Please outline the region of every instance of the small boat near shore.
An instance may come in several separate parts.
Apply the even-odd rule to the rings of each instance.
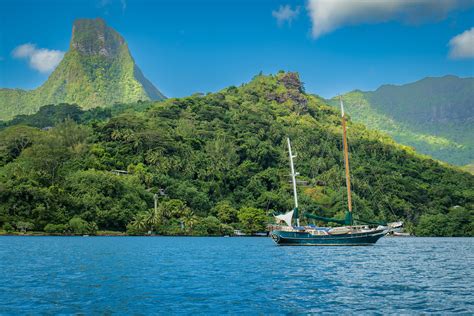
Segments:
[[[413,236],[409,233],[405,232],[393,232],[389,233],[389,236],[396,237],[411,237]]]
[[[289,156],[294,200],[294,209],[288,213],[275,216],[278,221],[288,224],[285,226],[279,226],[271,231],[271,236],[277,245],[298,246],[361,246],[372,245],[389,232],[391,228],[385,223],[356,219],[363,225],[354,225],[352,214],[351,187],[349,168],[349,162],[346,131],[346,123],[342,99],[341,100],[341,117],[343,133],[343,139],[345,168],[348,209],[346,210],[344,219],[329,218],[307,213],[303,215],[308,219],[312,219],[328,223],[336,223],[343,226],[335,227],[300,226],[300,222],[298,204],[297,183],[296,178],[299,174],[295,172],[293,159],[297,157],[292,152],[290,139],[287,138]]]

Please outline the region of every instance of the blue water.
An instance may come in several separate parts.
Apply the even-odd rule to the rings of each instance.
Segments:
[[[301,314],[327,312],[335,314],[365,312],[371,314],[401,313],[408,314],[425,312],[446,314],[459,313],[474,314],[474,298],[472,287],[474,283],[474,238],[384,238],[371,247],[276,247],[270,238],[189,238],[155,237],[0,237],[0,314],[192,314]]]

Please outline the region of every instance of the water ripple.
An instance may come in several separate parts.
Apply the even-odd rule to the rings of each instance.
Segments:
[[[384,238],[375,247],[276,247],[269,238],[243,238],[99,237],[95,238],[69,237],[0,237],[0,314],[133,314],[137,315],[160,314],[319,314],[417,314],[424,313],[447,314],[474,314],[474,299],[471,289],[474,279],[472,269],[474,261],[474,238]]]

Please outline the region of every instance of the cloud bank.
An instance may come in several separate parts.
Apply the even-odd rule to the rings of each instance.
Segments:
[[[307,7],[312,23],[312,36],[316,38],[340,28],[349,25],[376,23],[391,21],[400,21],[406,23],[421,23],[445,18],[449,12],[457,9],[469,7],[474,5],[474,0],[308,0]]]
[[[463,33],[459,34],[451,39],[449,43],[450,49],[449,56],[455,59],[470,58],[474,58],[474,26],[468,30],[464,31]]]
[[[37,48],[35,44],[27,43],[15,48],[12,52],[12,57],[20,59],[27,59],[29,63],[30,67],[43,73],[48,73],[55,69],[64,56],[64,52],[57,50],[51,50],[43,48]]]
[[[300,8],[299,6],[294,9],[292,9],[290,5],[286,5],[284,6],[280,6],[278,10],[276,10],[272,11],[272,15],[277,21],[278,25],[282,25],[285,23],[291,24],[292,21],[297,18],[300,12]]]

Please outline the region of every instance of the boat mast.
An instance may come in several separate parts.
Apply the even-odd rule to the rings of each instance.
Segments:
[[[343,133],[343,145],[344,155],[345,167],[346,183],[348,199],[348,209],[351,214],[352,211],[351,187],[350,177],[349,166],[348,147],[347,142],[346,126],[346,122],[343,103],[341,96],[340,97],[341,117]]]
[[[300,224],[298,212],[298,201],[297,194],[296,179],[296,175],[300,175],[294,171],[294,167],[293,158],[295,158],[298,156],[292,154],[290,139],[288,138],[287,138],[289,154],[291,173],[293,187],[294,197],[294,202],[295,206],[294,211],[294,217],[296,218],[297,226],[300,226]]]

